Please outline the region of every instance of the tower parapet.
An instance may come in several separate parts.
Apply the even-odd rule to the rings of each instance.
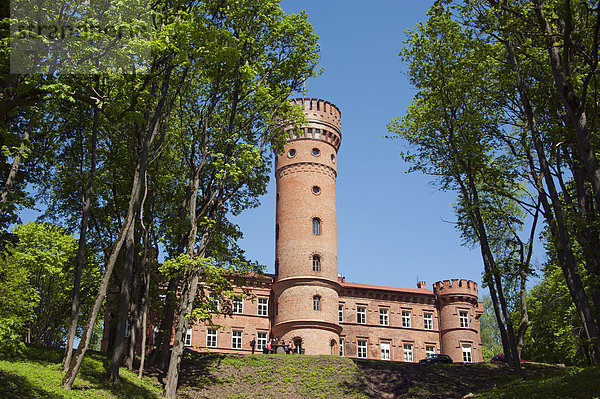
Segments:
[[[318,140],[323,141],[331,145],[337,153],[341,142],[341,112],[336,105],[325,100],[313,98],[298,98],[290,101],[293,104],[302,108],[308,123],[295,132],[291,129],[288,131],[289,137],[288,141],[300,139]]]
[[[482,361],[479,319],[481,312],[478,303],[478,290],[477,285],[474,281],[462,279],[451,279],[437,282],[433,284],[433,290],[439,311],[440,325],[441,351],[451,357],[454,362],[460,362],[469,361],[478,362]]]
[[[477,283],[473,281],[469,280],[461,279],[453,279],[449,280],[439,281],[433,284],[433,290],[435,295],[441,297],[461,295],[466,296],[472,297],[476,300],[478,297],[478,290]]]

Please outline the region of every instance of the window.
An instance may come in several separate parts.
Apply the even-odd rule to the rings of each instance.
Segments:
[[[233,332],[232,330],[232,349],[242,349],[242,331],[238,331],[234,330]]]
[[[357,309],[357,323],[362,324],[366,324],[366,307],[360,306],[358,306]]]
[[[258,351],[262,351],[266,346],[267,342],[267,333],[265,332],[258,332],[257,335],[257,349]]]
[[[313,310],[318,311],[322,310],[321,309],[321,298],[318,296],[313,296]]]
[[[468,311],[461,310],[459,313],[460,327],[463,328],[469,328],[469,318]]]
[[[318,272],[321,271],[320,257],[319,255],[313,255],[312,260],[313,271],[314,271]]]
[[[429,330],[433,330],[433,314],[431,313],[424,313],[424,329]]]
[[[365,340],[358,340],[357,343],[357,354],[358,358],[367,358],[367,341]]]
[[[413,362],[413,345],[411,344],[405,344],[403,345],[404,361],[407,362]]]
[[[321,233],[321,228],[320,219],[316,218],[313,218],[313,234],[316,235],[320,235]]]
[[[290,149],[288,152],[288,156],[291,158],[295,156],[296,154],[296,150],[294,149]]]
[[[344,338],[340,338],[339,345],[339,356],[343,357],[344,355],[345,357],[345,352],[344,348],[345,342]]]
[[[407,310],[402,310],[402,327],[407,328],[411,328],[411,311]]]
[[[268,299],[266,298],[258,298],[258,315],[261,316],[267,316],[268,314]]]
[[[338,320],[341,324],[344,320],[344,304],[339,304],[338,307]]]
[[[239,298],[234,298],[232,302],[232,312],[235,314],[242,314],[243,312],[243,299]]]
[[[217,330],[215,329],[210,328],[208,329],[207,330],[207,341],[206,346],[209,347],[217,347]]]
[[[380,325],[384,326],[388,326],[389,324],[389,309],[385,308],[380,308],[379,311],[379,317]]]
[[[381,359],[384,360],[390,360],[390,343],[388,342],[383,342],[380,344],[381,350]]]
[[[320,192],[321,191],[319,186],[313,186],[312,190],[314,194],[319,194]]]
[[[427,356],[431,354],[435,354],[435,346],[433,345],[426,345],[425,348],[426,352],[426,356]]]
[[[463,344],[462,347],[462,352],[463,362],[467,363],[471,363],[472,361],[471,345],[469,344]]]
[[[192,334],[192,328],[187,328],[186,333],[184,340],[184,346],[191,346]]]
[[[313,148],[312,150],[312,154],[315,156],[319,156],[320,152],[321,151],[317,148]]]
[[[333,154],[331,154],[331,159],[332,163],[335,163],[335,155]]]

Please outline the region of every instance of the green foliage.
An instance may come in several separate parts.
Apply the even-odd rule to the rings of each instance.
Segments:
[[[18,238],[14,244],[9,244],[0,255],[0,318],[3,348],[15,350],[23,347],[16,344],[17,341],[23,342],[24,336],[27,341],[57,346],[61,345],[64,340],[69,320],[74,268],[74,260],[77,249],[77,241],[62,229],[48,223],[31,223],[15,227],[13,234]],[[98,279],[98,273],[93,258],[89,258],[84,270],[83,284],[85,288],[96,286]],[[89,292],[84,297],[83,303],[89,302]]]
[[[586,337],[575,307],[571,298],[562,272],[555,262],[550,262],[545,270],[543,279],[530,290],[528,297],[529,313],[532,324],[526,336],[523,352],[523,359],[547,363],[563,363],[569,365],[584,365],[588,363],[585,347]]]
[[[501,339],[493,306],[490,296],[486,294],[483,297],[484,311],[479,320],[480,326],[480,332],[482,347],[483,361],[487,361],[497,354],[503,352]]]

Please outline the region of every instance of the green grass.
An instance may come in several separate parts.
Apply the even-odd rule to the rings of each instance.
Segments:
[[[59,350],[29,346],[23,356],[6,359],[0,359],[0,398],[22,399],[31,398],[46,398],[51,399],[74,398],[91,399],[100,398],[104,399],[155,398],[162,398],[160,384],[148,378],[138,379],[136,375],[123,368],[120,373],[122,381],[118,384],[112,384],[105,379],[106,374],[103,364],[106,360],[106,356],[100,353],[88,352],[81,369],[71,391],[66,390],[60,385],[63,375],[61,367],[62,354]]]
[[[568,368],[532,363],[525,364],[526,379],[520,379],[507,365],[479,364],[428,365],[372,360],[360,360],[330,356],[272,355],[256,355],[248,356],[211,354],[186,354],[182,365],[178,399],[215,398],[240,399],[244,398],[287,399],[312,398],[335,399],[357,399],[386,397],[403,398],[460,398],[471,392],[478,398],[538,398],[542,399],[563,398],[600,398],[600,367]],[[154,380],[146,377],[140,381],[134,373],[121,369],[122,382],[114,385],[107,381],[104,365],[108,361],[105,354],[92,352],[87,355],[72,391],[66,391],[60,385],[62,373],[60,364],[62,353],[58,350],[29,346],[23,356],[0,360],[0,398],[47,398],[51,399],[74,398],[121,398],[161,398],[161,385]]]
[[[524,380],[520,379],[516,380],[510,384],[504,384],[479,394],[474,397],[478,398],[535,399],[562,398],[560,399],[583,398],[600,398],[600,367],[579,368],[575,367],[569,368],[559,368],[546,372],[537,374],[527,378]]]

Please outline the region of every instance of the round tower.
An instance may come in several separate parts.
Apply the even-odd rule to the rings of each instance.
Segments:
[[[333,104],[320,99],[292,99],[293,104],[302,107],[308,123],[297,132],[289,130],[289,137],[282,153],[275,156],[276,195],[276,240],[275,281],[273,285],[275,300],[275,312],[272,335],[287,342],[292,341],[307,354],[338,354],[339,333],[342,329],[338,322],[338,294],[341,288],[337,280],[338,267],[337,260],[336,196],[337,154],[341,140],[340,110]]]
[[[482,313],[482,306],[479,305],[477,284],[471,280],[453,279],[436,282],[433,286],[433,291],[436,298],[439,316],[440,335],[441,353],[449,355],[455,362],[482,362],[482,358],[479,319]]]

